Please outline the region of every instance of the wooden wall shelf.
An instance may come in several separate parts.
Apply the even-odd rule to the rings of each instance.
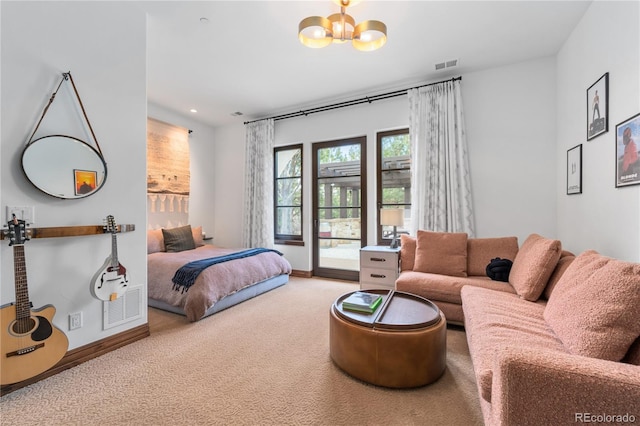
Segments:
[[[60,237],[81,236],[101,234],[110,233],[101,225],[90,225],[86,226],[77,226],[55,227],[27,228],[26,230],[29,238],[47,238]],[[135,230],[135,224],[122,224],[117,226],[117,233],[130,232]],[[0,231],[0,240],[7,238],[9,232],[7,228]]]

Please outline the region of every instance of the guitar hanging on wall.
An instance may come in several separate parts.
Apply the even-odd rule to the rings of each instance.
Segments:
[[[51,323],[56,309],[51,305],[46,305],[37,310],[32,310],[28,292],[24,247],[24,243],[27,239],[24,220],[18,220],[15,216],[8,222],[10,241],[9,245],[13,246],[15,279],[16,302],[0,309],[0,353],[1,357],[0,378],[0,384],[5,385],[19,382],[35,376],[54,366],[66,354],[68,347],[68,340],[66,335]]]
[[[92,280],[91,289],[92,295],[98,299],[105,301],[114,301],[125,293],[129,280],[125,267],[118,262],[117,247],[117,226],[113,216],[109,215],[106,219],[106,223],[104,227],[105,232],[110,232],[112,237],[112,251],[111,255],[107,257],[102,267],[94,276]]]

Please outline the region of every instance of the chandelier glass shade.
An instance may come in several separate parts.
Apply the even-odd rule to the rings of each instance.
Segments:
[[[341,0],[333,0],[341,7],[340,12],[327,17],[311,16],[304,19],[300,22],[298,36],[301,43],[308,47],[315,48],[321,48],[333,43],[343,43],[351,41],[354,48],[363,51],[373,51],[383,46],[387,39],[387,28],[383,22],[372,20],[365,21],[356,25],[354,18],[346,12],[346,8],[357,3],[359,1]]]

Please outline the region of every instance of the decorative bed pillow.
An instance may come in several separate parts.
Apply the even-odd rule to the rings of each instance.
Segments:
[[[194,241],[195,247],[199,247],[204,245],[204,241],[202,231],[202,226],[197,226],[199,227],[192,228],[192,233]]]
[[[192,230],[190,224],[185,226],[168,229],[162,229],[165,247],[167,252],[178,252],[195,248],[195,244]]]
[[[401,249],[400,253],[401,265],[401,271],[410,270],[414,269],[415,256],[416,252],[416,247],[417,243],[416,238],[405,234],[401,234]]]
[[[486,275],[486,266],[490,263],[491,259],[496,258],[508,259],[513,261],[518,253],[518,239],[514,236],[509,237],[487,238],[469,238],[467,244],[467,274],[470,276],[482,276]]]
[[[633,343],[640,335],[640,264],[621,261],[602,256],[595,251],[589,250],[576,257],[559,280],[544,310],[544,318],[553,331],[570,353],[613,361],[619,361],[623,359]]]
[[[536,234],[531,234],[525,241],[516,256],[509,277],[509,282],[514,288],[519,296],[525,300],[534,301],[538,300],[544,289],[559,260],[562,250],[560,241],[548,239]]]
[[[148,254],[165,251],[163,235],[161,228],[156,230],[148,230],[147,235],[147,250]]]
[[[467,241],[468,237],[466,233],[433,232],[429,231],[418,230],[415,260],[413,271],[423,272],[463,277],[467,277]]]

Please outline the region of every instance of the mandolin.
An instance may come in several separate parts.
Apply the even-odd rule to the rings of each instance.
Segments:
[[[123,295],[126,291],[129,280],[126,268],[118,261],[117,246],[117,227],[113,215],[108,215],[105,222],[104,231],[111,233],[112,241],[112,250],[111,255],[107,257],[102,267],[94,276],[92,280],[91,289],[92,295],[98,299],[105,301],[112,301]]]
[[[0,308],[0,353],[1,357],[0,366],[0,384],[5,385],[19,382],[35,376],[54,366],[66,354],[68,347],[68,340],[66,335],[51,323],[56,309],[51,305],[46,305],[37,310],[32,310],[29,299],[24,248],[24,243],[27,239],[24,220],[17,220],[14,214],[13,219],[8,222],[10,241],[9,245],[13,246],[15,279],[16,303]]]

